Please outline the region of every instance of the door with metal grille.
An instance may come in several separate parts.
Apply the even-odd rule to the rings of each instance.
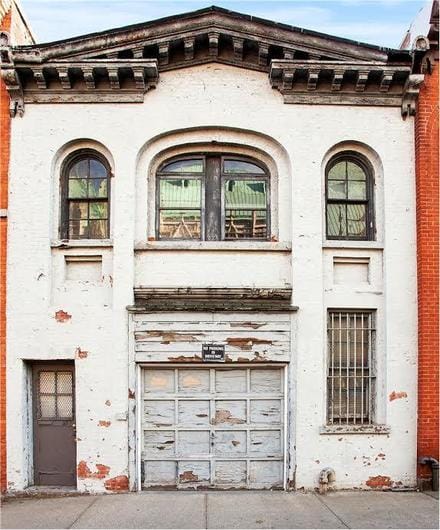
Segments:
[[[257,489],[284,487],[285,454],[284,395],[284,367],[265,366],[256,368],[239,367],[229,368],[182,367],[170,368],[143,368],[142,373],[141,462],[143,487],[166,486],[181,488],[194,488],[207,487],[223,489],[234,488]]]
[[[34,481],[36,485],[57,486],[76,486],[76,472],[75,408],[74,391],[74,363],[49,364],[37,364],[33,366],[34,465]]]

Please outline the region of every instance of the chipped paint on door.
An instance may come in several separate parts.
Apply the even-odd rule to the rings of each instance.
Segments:
[[[143,487],[163,486],[174,486],[178,488],[238,488],[253,489],[282,488],[284,480],[284,367],[267,366],[261,367],[198,367],[146,368],[142,368],[142,449]]]

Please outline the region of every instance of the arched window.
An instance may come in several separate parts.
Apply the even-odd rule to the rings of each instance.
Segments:
[[[270,233],[269,220],[269,187],[270,181],[268,169],[259,162],[252,159],[233,155],[212,153],[214,154],[197,154],[170,159],[161,165],[157,173],[157,208],[156,223],[157,239],[235,240],[252,239],[267,240]]]
[[[373,177],[373,170],[366,158],[354,152],[343,152],[332,158],[326,168],[326,231],[327,239],[360,240],[374,240]]]
[[[109,214],[110,168],[105,158],[95,151],[84,150],[74,154],[67,159],[62,170],[62,184],[61,237],[67,239],[104,239],[109,237]]]

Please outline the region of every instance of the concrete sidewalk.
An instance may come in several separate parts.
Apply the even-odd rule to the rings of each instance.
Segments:
[[[1,528],[156,528],[160,529],[209,528],[247,528],[251,529],[280,528],[438,528],[438,500],[425,494],[413,492],[338,492],[322,496],[312,493],[259,492],[145,492],[127,494],[78,497],[9,499],[2,504]]]

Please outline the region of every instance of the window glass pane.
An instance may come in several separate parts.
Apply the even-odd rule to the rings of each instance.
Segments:
[[[60,393],[72,393],[72,373],[70,372],[57,372],[57,392]]]
[[[69,222],[69,238],[74,239],[88,239],[88,220],[74,220]]]
[[[40,395],[40,417],[43,418],[50,418],[48,419],[56,418],[56,409],[55,402],[56,398],[55,395],[46,395],[42,394],[44,395]]]
[[[40,393],[55,393],[55,372],[51,371],[43,371],[39,373],[39,389]]]
[[[335,237],[346,236],[346,212],[344,204],[327,204],[327,235],[331,237]]]
[[[92,219],[107,219],[108,215],[108,208],[107,202],[90,202],[89,205],[89,218]]]
[[[225,198],[226,208],[266,208],[267,185],[266,181],[250,180],[227,180],[225,183]]]
[[[353,162],[347,162],[347,169],[348,179],[351,180],[361,180],[365,181],[366,179],[366,175],[363,169],[357,164]]]
[[[73,399],[72,395],[67,395],[63,396],[57,396],[58,417],[61,418],[71,418],[73,410],[72,412]]]
[[[99,161],[95,159],[90,159],[90,178],[105,178],[107,175],[107,171],[104,165]]]
[[[333,166],[331,168],[328,172],[328,179],[331,180],[345,180],[346,178],[346,161],[342,161],[337,163]]]
[[[162,210],[160,213],[160,226],[159,230],[161,238],[178,239],[200,239],[201,227],[200,210]]]
[[[69,204],[69,217],[71,220],[80,219],[87,219],[88,215],[88,202],[70,201]]]
[[[89,197],[103,197],[103,198],[107,197],[107,179],[89,179],[88,184],[88,191]]]
[[[347,230],[349,236],[360,237],[365,237],[366,233],[366,212],[365,205],[347,205]]]
[[[69,189],[68,192],[68,198],[83,198],[87,197],[87,179],[69,179],[68,184]]]
[[[162,168],[160,172],[173,173],[177,172],[180,173],[203,173],[203,159],[188,159],[186,160],[181,160],[169,163]]]
[[[346,197],[346,181],[329,180],[328,183],[328,198],[333,199],[345,199]]]
[[[366,182],[364,181],[348,181],[348,197],[349,199],[358,200],[366,200]]]
[[[267,214],[265,210],[248,210],[226,209],[225,216],[225,239],[256,238],[267,239]]]
[[[89,239],[102,239],[108,237],[108,220],[89,220]]]
[[[88,159],[83,159],[74,164],[71,168],[69,172],[69,177],[72,178],[87,178],[88,176]]]
[[[224,160],[224,173],[234,174],[235,173],[240,173],[263,174],[265,173],[263,169],[255,164],[248,162],[240,160]]]
[[[197,179],[160,179],[160,207],[170,208],[199,208],[201,203],[201,180]]]

